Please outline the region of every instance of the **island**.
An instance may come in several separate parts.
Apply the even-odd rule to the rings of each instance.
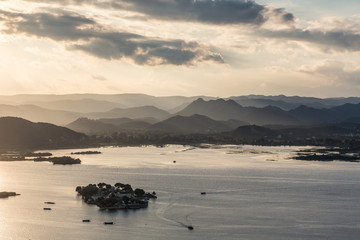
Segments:
[[[48,157],[52,156],[52,153],[48,152],[27,152],[23,154],[22,155],[22,156],[27,157]]]
[[[76,155],[74,154],[79,155],[94,154],[101,154],[101,152],[99,151],[83,151],[79,152],[71,152],[72,155]]]
[[[296,155],[291,158],[297,160],[310,161],[317,161],[328,162],[335,161],[350,162],[359,163],[360,161],[360,148],[356,146],[357,147],[348,147],[344,148],[336,147],[325,147],[319,148],[305,149],[297,151]]]
[[[0,198],[7,198],[12,196],[16,196],[21,195],[16,193],[16,192],[0,192]]]
[[[89,204],[95,204],[102,210],[134,209],[147,208],[149,199],[156,199],[157,197],[155,192],[150,193],[146,193],[143,189],[137,188],[134,191],[130,184],[117,183],[113,186],[109,184],[103,183],[99,183],[97,184],[90,184],[86,186],[80,186],[76,187],[76,192],[82,196],[83,201]]]
[[[48,157],[50,158],[39,157],[34,159],[35,162],[42,162],[46,161],[48,162],[52,162],[53,164],[64,165],[80,164],[81,162],[81,160],[80,159],[76,159],[68,156],[64,156],[60,157]]]
[[[55,165],[64,165],[81,164],[81,160],[77,158],[73,158],[69,156],[53,157],[49,157],[53,155],[50,153],[28,153],[24,154],[18,153],[14,153],[10,154],[0,154],[0,161],[9,161],[7,162],[16,161],[24,161],[45,162],[50,162],[54,164]]]

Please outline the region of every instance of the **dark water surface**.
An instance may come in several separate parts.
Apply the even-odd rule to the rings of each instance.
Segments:
[[[16,191],[22,195],[0,200],[0,240],[45,239],[194,239],[337,239],[360,239],[360,165],[355,163],[294,161],[287,158],[298,148],[280,147],[228,146],[204,148],[194,148],[179,146],[168,146],[163,148],[150,147],[102,148],[100,155],[77,155],[83,161],[81,165],[59,166],[46,163],[22,162],[0,162],[0,191]],[[149,202],[149,209],[108,212],[86,204],[76,195],[75,186],[100,182],[114,183],[119,182],[132,184],[133,188],[143,188],[147,191],[156,191],[159,198]],[[52,151],[56,155],[63,156],[78,149]],[[113,221],[115,225],[103,225],[104,221]],[[56,205],[45,205],[45,201],[54,201]],[[194,226],[193,232],[187,229],[188,224]],[[91,223],[83,223],[82,219],[91,219]],[[43,207],[51,207],[52,211],[44,211]]]

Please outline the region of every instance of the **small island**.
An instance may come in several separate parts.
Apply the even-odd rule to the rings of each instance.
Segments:
[[[22,156],[27,157],[48,157],[52,156],[52,153],[48,152],[27,152],[23,154],[22,155]]]
[[[55,165],[64,165],[81,164],[81,160],[77,158],[73,158],[69,156],[55,157],[50,157],[53,155],[50,153],[46,153],[48,152],[42,153],[35,153],[29,152],[24,154],[22,153],[2,154],[0,154],[0,161],[6,161],[10,162],[15,161],[24,161],[45,162],[50,162],[54,164]]]
[[[61,165],[65,165],[80,164],[81,162],[81,160],[80,159],[76,159],[68,156],[63,156],[61,157],[48,157],[50,158],[39,157],[34,159],[35,162],[52,162],[55,166],[56,164]]]
[[[134,209],[147,208],[149,199],[156,199],[157,197],[155,192],[147,193],[142,189],[137,188],[135,190],[128,184],[117,183],[113,186],[109,184],[103,183],[99,183],[97,184],[90,184],[87,186],[80,186],[76,187],[76,192],[81,195],[83,200],[88,204],[94,204],[98,206],[101,210],[107,210],[130,209]]]
[[[359,147],[349,147],[345,148],[331,147],[328,147],[324,148],[316,148],[300,150],[297,153],[292,159],[298,160],[309,161],[317,161],[328,162],[335,161],[350,162],[359,163],[360,161],[360,151]]]
[[[97,154],[101,154],[101,152],[99,151],[83,151],[79,152],[71,152],[72,155],[82,155]]]
[[[21,195],[16,193],[16,192],[0,192],[0,198],[7,198],[12,196],[16,196]]]

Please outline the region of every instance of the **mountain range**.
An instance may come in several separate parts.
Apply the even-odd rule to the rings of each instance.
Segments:
[[[60,95],[38,94],[25,94],[23,95],[0,96],[0,104],[15,105],[35,105],[44,108],[67,111],[84,113],[91,112],[102,112],[110,110],[114,108],[129,108],[145,106],[153,106],[171,113],[178,112],[197,99],[202,98],[207,101],[219,99],[219,97],[203,96],[194,96],[190,97],[180,96],[157,97],[144,94],[70,94]],[[253,107],[262,108],[268,106],[273,106],[285,110],[289,110],[294,109],[302,105],[314,108],[329,108],[349,103],[355,104],[360,103],[360,97],[334,98],[319,98],[309,97],[289,96],[279,95],[275,96],[255,95],[248,95],[244,96],[234,96],[223,99],[228,100],[233,100],[242,106],[247,107]]]
[[[206,101],[200,98],[193,102],[184,109],[175,115],[190,116],[196,114],[204,115],[211,118],[215,120],[220,120],[224,121],[232,119],[248,122],[248,123],[260,125],[271,124],[290,125],[299,123],[297,119],[293,117],[285,111],[280,109],[276,107],[268,106],[264,108],[247,107],[243,107],[234,101],[232,100],[225,100],[221,99]]]
[[[0,116],[13,116],[27,119],[34,122],[45,122],[68,127],[74,130],[88,134],[110,134],[114,132],[129,131],[162,132],[191,133],[205,133],[227,131],[233,130],[240,126],[249,125],[256,125],[274,128],[276,126],[307,126],[317,124],[332,124],[345,122],[360,123],[360,98],[329,98],[325,99],[305,97],[272,96],[254,95],[232,97],[225,99],[210,97],[184,97],[180,96],[166,97],[157,97],[141,94],[122,94],[112,95],[90,94],[71,94],[69,95],[30,95],[0,96]]]

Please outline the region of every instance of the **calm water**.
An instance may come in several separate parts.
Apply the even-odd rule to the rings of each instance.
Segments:
[[[6,199],[0,199],[0,240],[25,240],[72,239],[240,239],[360,239],[360,165],[355,163],[342,163],[336,162],[326,163],[297,161],[287,159],[297,148],[283,147],[225,146],[202,149],[179,146],[169,146],[164,148],[148,147],[108,148],[97,149],[104,154],[78,156],[82,161],[82,165],[64,166],[56,166],[46,163],[22,162],[0,162],[0,191],[16,191],[22,195]],[[75,186],[99,182],[115,183],[121,182],[150,191],[156,191],[159,199],[149,202],[149,209],[110,212],[100,211],[97,207],[84,204],[75,193]],[[56,155],[63,156],[78,149],[52,151]],[[116,225],[104,225],[103,221],[113,221]],[[55,201],[55,205],[45,205],[44,201]],[[186,225],[195,226],[193,231],[187,230]],[[82,219],[91,219],[91,223],[82,223]],[[44,211],[43,207],[51,207],[53,211]],[[207,194],[201,195],[204,190]]]

